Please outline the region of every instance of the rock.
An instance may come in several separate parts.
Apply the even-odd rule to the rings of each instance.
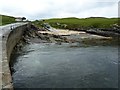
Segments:
[[[62,43],[60,42],[58,42],[55,44],[62,45]]]
[[[53,35],[54,38],[62,38],[58,35]]]

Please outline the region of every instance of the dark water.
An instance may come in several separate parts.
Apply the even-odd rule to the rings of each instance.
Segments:
[[[92,46],[86,47],[79,45],[64,44],[60,45],[52,44],[31,44],[26,46],[25,46],[21,52],[17,52],[16,54],[17,56],[14,61],[15,61],[13,67],[15,71],[12,76],[13,77],[14,87],[17,88],[117,88],[118,86],[118,49],[117,47],[109,46]]]

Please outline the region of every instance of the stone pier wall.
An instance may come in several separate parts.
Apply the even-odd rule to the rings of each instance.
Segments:
[[[2,65],[1,69],[2,67],[1,71],[2,70],[0,73],[1,73],[2,78],[1,82],[2,81],[1,83],[2,89],[7,89],[12,90],[13,88],[12,82],[12,78],[11,76],[9,64],[10,60],[11,52],[12,54],[13,49],[21,38],[25,30],[29,29],[31,25],[29,24],[31,23],[20,23],[18,24],[12,24],[2,27],[2,29],[1,29],[3,32],[1,36],[2,37],[2,41],[0,42],[2,47],[0,47],[2,51],[1,58],[3,59],[0,59]]]

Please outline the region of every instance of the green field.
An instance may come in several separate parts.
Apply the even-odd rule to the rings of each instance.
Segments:
[[[118,24],[118,18],[111,18],[97,17],[83,18],[77,18],[71,17],[73,18],[58,18],[50,19],[46,19],[43,21],[37,21],[39,20],[34,21],[34,24],[38,26],[42,26],[40,24],[44,22],[45,23],[49,23],[52,27],[59,28],[69,28],[67,29],[76,28],[84,28],[82,29],[91,28],[111,28],[113,24]]]
[[[11,16],[1,15],[0,16],[0,25],[4,25],[12,23],[15,23],[15,18]]]

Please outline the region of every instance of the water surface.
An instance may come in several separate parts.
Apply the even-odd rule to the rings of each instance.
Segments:
[[[17,88],[117,88],[118,86],[118,48],[114,46],[83,46],[79,44],[65,44],[59,45],[52,43],[45,43],[41,44],[35,43],[33,44],[25,45],[21,52],[17,52],[14,58],[14,62],[13,67],[15,71],[12,76],[13,78],[14,87]]]

